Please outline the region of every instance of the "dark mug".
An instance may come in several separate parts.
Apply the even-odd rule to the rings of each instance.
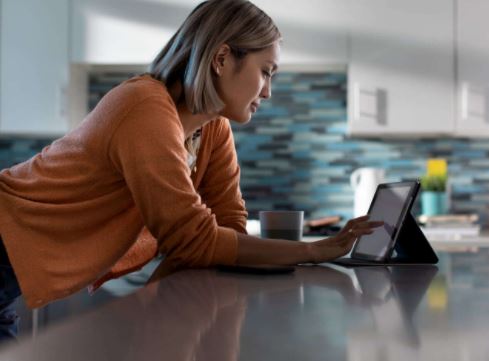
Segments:
[[[282,239],[298,241],[302,239],[304,211],[259,211],[261,235],[262,238],[267,238]]]

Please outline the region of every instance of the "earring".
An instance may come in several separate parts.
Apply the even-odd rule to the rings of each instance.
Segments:
[[[221,74],[221,72],[220,67],[216,67],[215,71],[218,76],[222,75]]]

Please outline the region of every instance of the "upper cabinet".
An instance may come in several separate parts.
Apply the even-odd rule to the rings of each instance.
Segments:
[[[329,65],[346,64],[348,60],[349,9],[348,0],[309,0],[305,1],[289,0],[256,0],[252,1],[269,15],[277,25],[283,37],[281,49],[281,65],[288,65],[298,64],[303,67],[309,65],[323,65],[326,69]]]
[[[472,137],[489,137],[489,24],[487,20],[487,14],[489,14],[489,2],[485,0],[459,0],[457,7],[457,36],[458,60],[456,124],[456,135]]]
[[[0,133],[57,135],[65,133],[68,129],[66,92],[68,87],[68,2],[64,0],[1,0],[0,23]]]
[[[350,1],[351,11],[351,46],[348,78],[348,131],[351,136],[420,136],[424,137],[453,134],[455,126],[454,111],[454,2],[445,0],[357,0]]]
[[[72,0],[72,8],[71,61],[75,63],[102,64],[149,64],[179,27],[192,10],[201,0],[174,1],[160,0],[147,1],[125,0]],[[253,2],[270,15],[277,24],[282,33],[284,40],[282,45],[281,64],[346,64],[348,49],[348,3],[343,0],[308,0],[306,4],[293,0],[281,0],[279,6],[276,0],[257,0]]]
[[[489,0],[310,0],[301,2],[296,0],[255,0],[254,2],[274,19],[283,35],[281,63],[287,69],[293,64],[312,67],[348,64],[348,132],[354,136],[381,137],[385,136],[408,137],[459,136],[489,137],[489,26],[485,15],[489,13]],[[103,64],[149,64],[200,0],[150,0],[0,0],[0,133],[63,134],[70,128],[71,113],[76,102],[68,94],[76,81],[76,66]]]
[[[71,21],[71,61],[75,63],[98,64],[148,64],[156,55],[177,29],[194,6],[186,2],[152,1],[118,0],[72,0]]]

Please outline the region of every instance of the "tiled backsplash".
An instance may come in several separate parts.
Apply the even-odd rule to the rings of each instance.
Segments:
[[[448,160],[452,190],[451,205],[454,212],[478,212],[486,224],[489,211],[489,140],[450,139],[394,140],[379,139],[375,140],[351,139],[346,135],[346,74],[341,72],[302,73],[298,72],[281,72],[273,80],[272,99],[264,102],[249,124],[240,126],[233,126],[242,172],[241,186],[251,218],[256,218],[258,210],[283,209],[294,209],[305,210],[308,217],[318,217],[338,214],[350,219],[353,208],[353,194],[349,180],[351,172],[356,168],[368,166],[385,168],[388,182],[418,178],[425,172],[426,158],[442,157]],[[0,139],[0,164],[5,167],[28,158],[50,141],[17,138]],[[90,75],[89,90],[90,107],[94,106],[103,94],[131,74],[116,72],[98,72]]]
[[[386,169],[386,181],[397,181],[415,179],[425,173],[426,159],[434,157],[442,157],[448,160],[451,189],[451,208],[453,212],[478,212],[485,223],[489,209],[489,140],[448,139],[399,140],[387,139],[351,139],[346,134],[346,73],[278,73],[274,81],[271,100],[265,102],[247,126],[233,126],[242,170],[242,188],[251,216],[256,216],[256,211],[264,209],[293,209],[306,210],[309,217],[318,217],[338,214],[348,218],[352,217],[353,191],[350,185],[350,174],[358,167],[378,167]]]
[[[31,157],[40,151],[44,147],[50,144],[53,140],[52,138],[48,138],[42,137],[42,138],[15,136],[10,136],[7,138],[0,138],[0,169],[6,168],[21,162]]]

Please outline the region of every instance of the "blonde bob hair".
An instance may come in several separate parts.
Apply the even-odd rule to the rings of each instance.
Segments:
[[[179,102],[185,101],[189,110],[195,114],[211,114],[219,112],[225,105],[220,98],[214,84],[212,64],[213,59],[219,47],[225,44],[229,46],[234,57],[239,60],[243,59],[248,53],[262,50],[268,47],[281,38],[281,34],[271,18],[260,9],[250,2],[245,0],[209,0],[198,5],[187,18],[168,43],[155,58],[150,67],[149,73],[169,87],[179,81],[184,87]]]

